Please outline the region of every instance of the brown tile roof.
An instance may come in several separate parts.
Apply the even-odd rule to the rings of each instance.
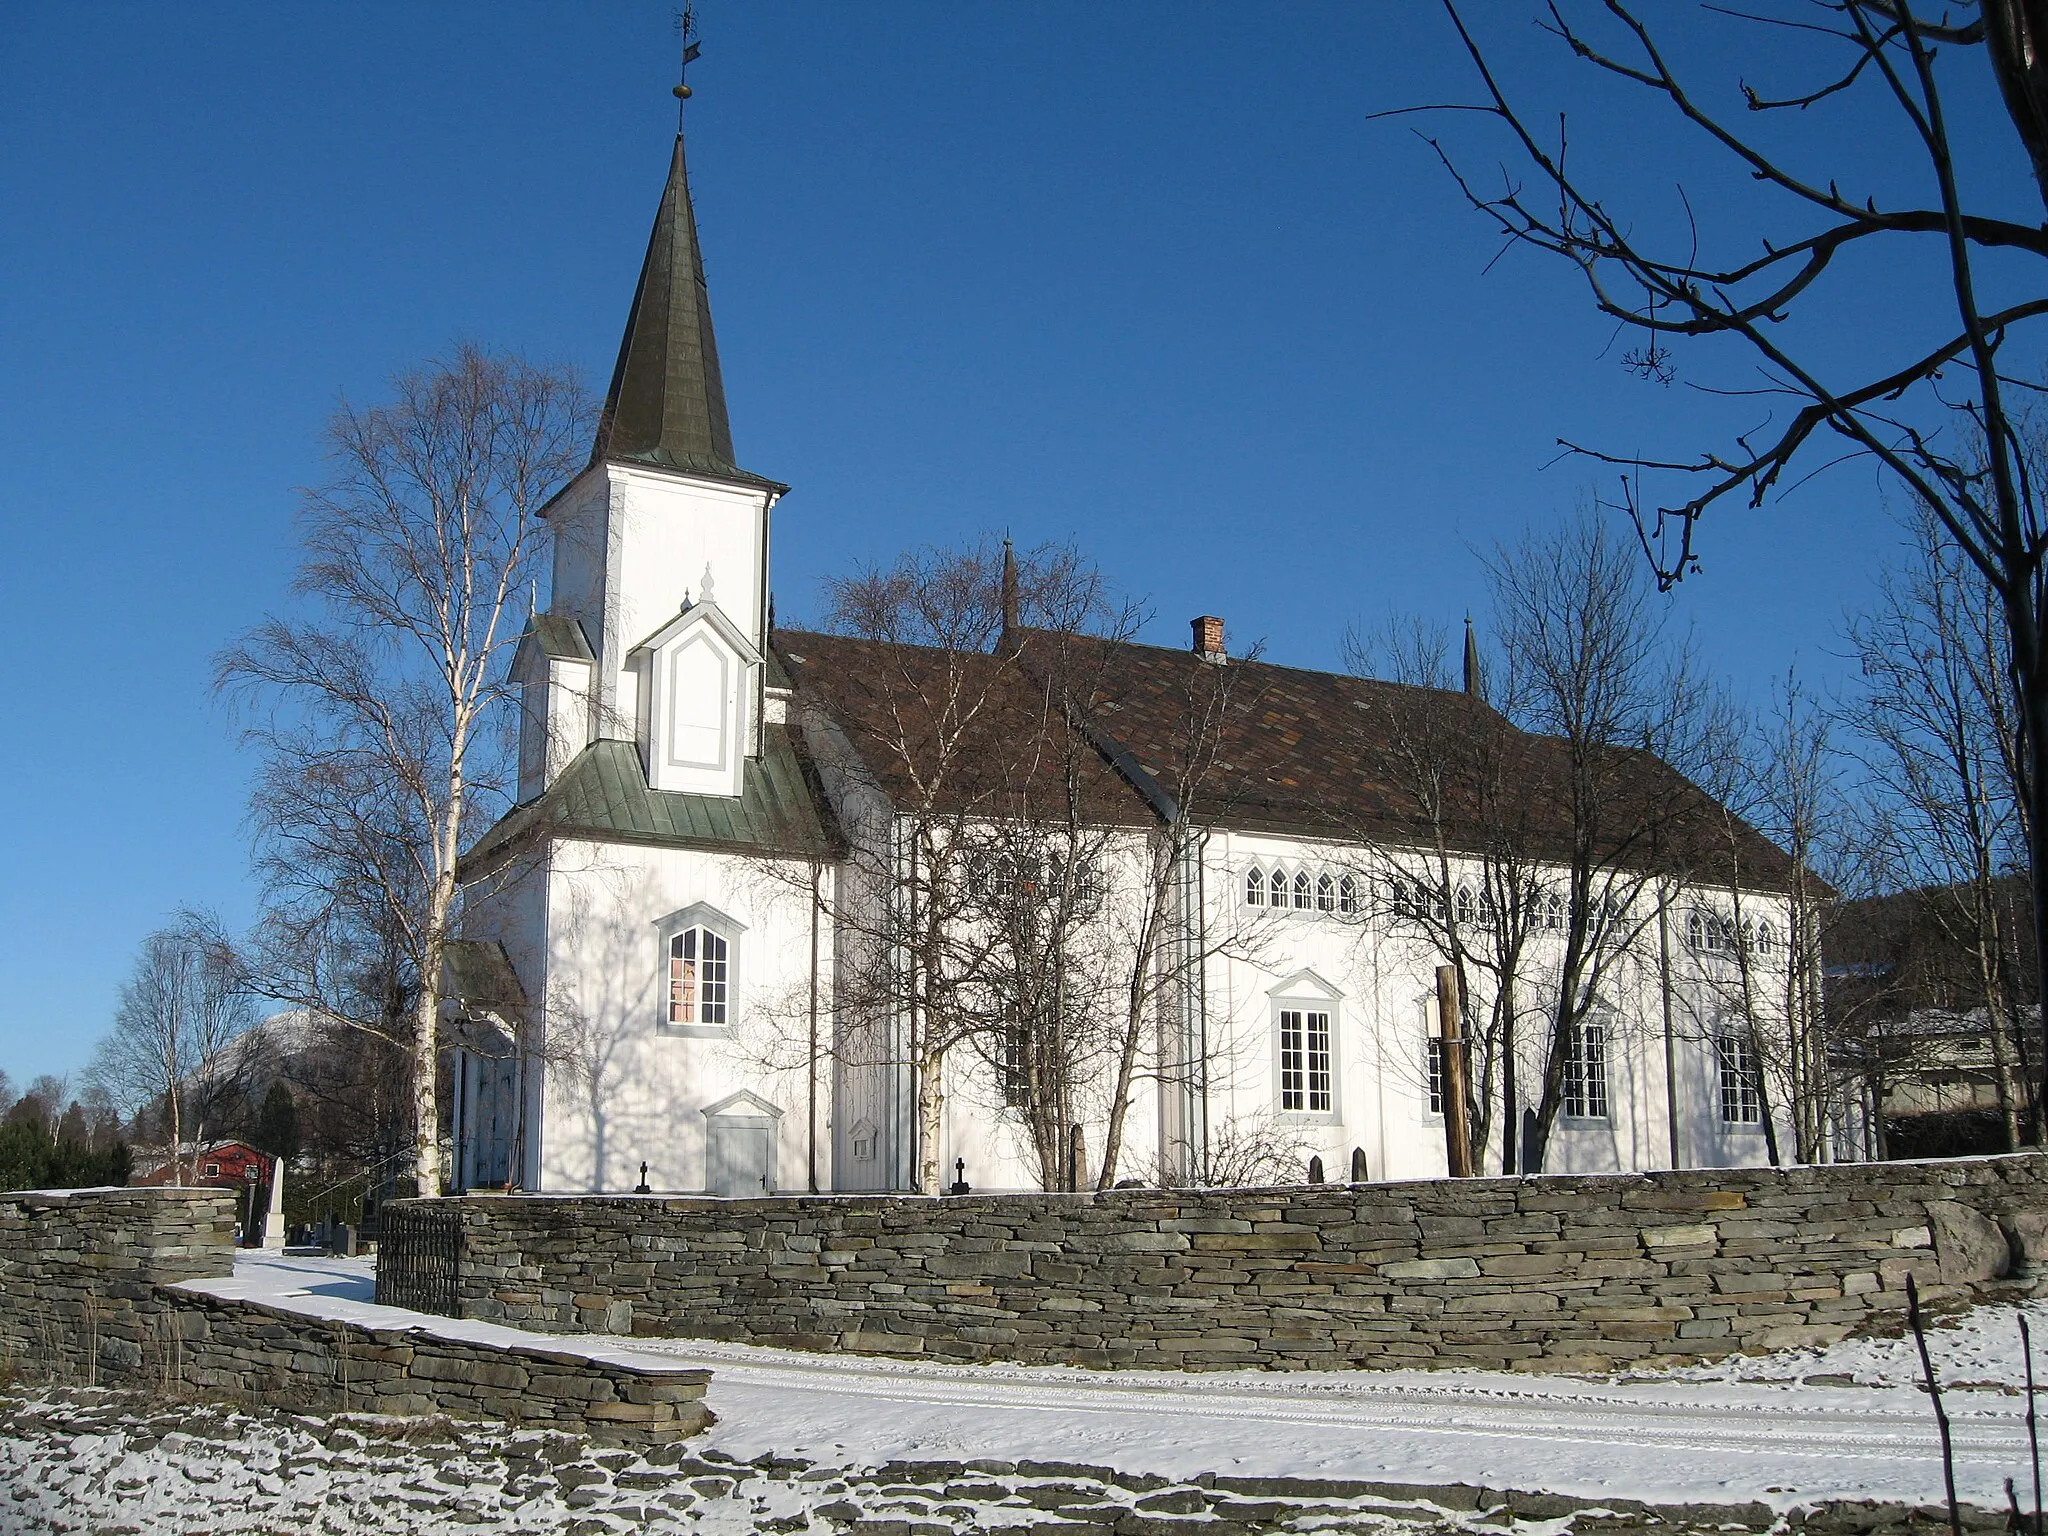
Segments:
[[[1417,790],[1415,754],[1455,765],[1437,781],[1447,839],[1454,848],[1479,849],[1506,815],[1519,817],[1515,835],[1545,858],[1563,858],[1570,840],[1565,742],[1521,731],[1481,701],[1460,693],[1237,659],[1219,666],[1187,651],[1025,630],[1014,656],[981,656],[805,632],[779,631],[774,637],[803,695],[819,702],[846,727],[884,788],[900,806],[938,788],[940,776],[917,764],[941,735],[993,755],[975,772],[955,775],[962,787],[1019,774],[1041,794],[1072,751],[1059,745],[1066,719],[1048,703],[1060,691],[1082,700],[1087,733],[1118,775],[1089,779],[1086,803],[1100,820],[1138,824],[1157,817],[1156,805],[1186,797],[1196,818],[1223,827],[1290,837],[1428,845],[1433,819]],[[1791,873],[1785,854],[1666,764],[1646,752],[1616,750],[1603,771],[1609,813],[1599,841],[1631,864],[1684,871],[1697,880],[1782,888]],[[975,729],[940,732],[933,712],[947,704],[979,710]],[[963,810],[959,798],[942,796],[945,811]]]
[[[773,645],[793,678],[799,699],[821,703],[843,730],[884,793],[901,809],[920,807],[941,815],[1060,815],[1069,798],[1086,820],[1099,825],[1149,825],[1156,819],[1144,800],[1077,726],[1043,672],[1021,664],[1017,658],[873,641],[819,633],[777,630]]]

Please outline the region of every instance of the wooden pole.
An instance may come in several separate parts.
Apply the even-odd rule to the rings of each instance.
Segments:
[[[1473,1173],[1467,1111],[1466,1057],[1463,1052],[1458,977],[1456,967],[1442,964],[1436,972],[1443,1068],[1444,1118],[1449,1176],[1456,1178],[1470,1177]]]

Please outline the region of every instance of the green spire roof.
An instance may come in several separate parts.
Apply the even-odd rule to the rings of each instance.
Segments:
[[[592,459],[639,463],[748,484],[777,485],[736,467],[730,429],[694,215],[688,187],[683,138],[678,133],[666,185],[653,228],[594,447]]]

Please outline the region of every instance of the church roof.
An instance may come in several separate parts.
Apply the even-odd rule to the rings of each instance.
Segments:
[[[745,763],[742,794],[737,798],[650,789],[637,747],[631,742],[607,739],[593,742],[572,760],[545,793],[505,814],[463,857],[462,879],[469,880],[544,838],[722,849],[789,858],[832,857],[838,844],[813,777],[786,728],[770,725],[763,730],[763,755]]]
[[[736,463],[701,254],[687,176],[683,138],[679,132],[596,438],[592,461],[626,462],[673,470],[736,483],[780,490],[787,488],[738,468]]]
[[[1106,821],[1156,820],[1184,797],[1199,821],[1240,831],[1329,841],[1428,846],[1439,818],[1451,848],[1477,852],[1511,806],[1518,843],[1544,858],[1563,859],[1569,847],[1566,745],[1561,740],[1522,731],[1474,695],[1239,659],[1218,665],[1190,651],[1023,630],[1010,654],[961,657],[921,647],[787,631],[774,635],[804,695],[819,701],[845,726],[885,790],[900,807],[916,787],[917,769],[874,747],[908,740],[902,699],[958,667],[968,679],[1009,674],[1008,681],[954,688],[959,696],[1015,701],[989,710],[988,736],[1011,761],[1040,772],[1063,755],[1045,741],[1072,718],[1044,704],[1055,671],[1070,695],[1085,695],[1085,731],[1123,790],[1091,785],[1095,815]],[[1775,845],[1660,759],[1645,752],[1617,748],[1606,756],[1606,843],[1623,861],[1761,889],[1784,887],[1791,861]],[[1435,818],[1417,794],[1416,750],[1461,764],[1439,780],[1443,812]]]
[[[777,629],[772,643],[794,679],[797,696],[823,703],[883,793],[899,808],[919,807],[938,816],[1059,816],[1070,793],[1076,807],[1092,824],[1146,826],[1157,819],[1138,789],[1116,770],[1041,679],[1010,656],[870,641],[839,635]]]

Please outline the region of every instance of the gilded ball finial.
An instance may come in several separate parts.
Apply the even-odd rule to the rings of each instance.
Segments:
[[[678,100],[686,100],[693,95],[692,89],[685,84],[679,84],[673,88],[672,93]]]

